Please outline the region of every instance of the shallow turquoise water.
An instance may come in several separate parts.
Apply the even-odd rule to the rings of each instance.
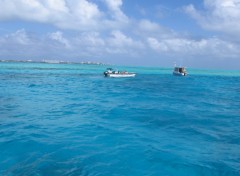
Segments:
[[[99,176],[114,175],[189,176],[211,175],[218,176],[240,175],[240,71],[217,71],[189,69],[190,75],[186,77],[176,77],[171,75],[171,69],[135,67],[117,67],[139,73],[135,78],[120,79],[104,78],[102,74],[106,66],[62,64],[14,63],[0,63],[0,175],[8,176],[17,175],[35,175],[40,176],[44,175]]]

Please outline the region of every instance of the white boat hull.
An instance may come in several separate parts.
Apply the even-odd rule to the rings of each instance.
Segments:
[[[185,73],[173,72],[173,75],[180,76],[186,76],[188,74]]]
[[[107,74],[107,77],[120,78],[134,77],[135,77],[136,74],[134,73],[128,73],[124,74]]]

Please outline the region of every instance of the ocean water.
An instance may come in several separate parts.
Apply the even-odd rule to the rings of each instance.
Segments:
[[[102,73],[107,66],[68,64],[13,63],[12,63],[0,63],[0,176],[117,176],[240,176],[240,71],[199,70],[189,69],[189,76],[185,77],[172,76],[172,69],[135,67],[118,67],[122,69],[137,72],[137,76],[133,78],[104,78]]]

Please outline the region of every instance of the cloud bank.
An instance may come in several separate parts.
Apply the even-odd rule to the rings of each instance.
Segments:
[[[200,24],[204,29],[226,33],[230,35],[234,35],[239,37],[240,29],[240,0],[204,0],[204,10],[198,10],[191,4],[185,7],[185,11]]]
[[[108,11],[104,12],[99,9],[98,5],[89,1],[85,0],[12,0],[10,1],[0,0],[0,5],[1,9],[0,14],[0,20],[4,20],[19,19],[29,21],[34,21],[38,22],[51,24],[58,27],[62,29],[69,29],[82,31],[86,30],[97,29],[112,28],[121,26],[128,22],[127,16],[121,11],[122,1],[120,0],[102,0],[106,5]]]
[[[55,26],[53,31],[36,33],[26,28],[21,28],[13,32],[8,32],[4,34],[0,34],[0,59],[27,58],[27,59],[60,58],[64,60],[82,60],[91,59],[96,61],[100,61],[114,63],[131,63],[136,65],[151,62],[154,66],[154,63],[162,63],[169,64],[180,59],[185,59],[186,64],[201,60],[206,63],[216,63],[222,60],[229,62],[234,62],[239,59],[240,51],[240,44],[238,39],[240,30],[240,5],[239,0],[204,0],[204,10],[197,10],[195,6],[191,4],[185,7],[185,12],[193,18],[203,28],[207,30],[215,31],[235,37],[224,38],[220,36],[196,37],[180,33],[162,25],[158,22],[144,17],[144,19],[133,19],[122,10],[123,0],[103,0],[99,1],[79,0],[14,0],[8,1],[4,0],[0,0],[0,21],[13,21],[15,20]]]

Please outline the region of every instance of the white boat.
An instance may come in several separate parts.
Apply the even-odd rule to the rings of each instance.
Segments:
[[[115,73],[113,74],[108,74],[107,77],[111,77],[115,78],[126,77],[124,78],[129,77],[135,77],[136,74],[134,73],[116,73],[118,74]]]
[[[122,78],[131,77],[135,77],[136,73],[133,73],[125,71],[121,71],[113,70],[112,68],[108,68],[104,73],[104,76],[107,77],[119,78],[124,77]]]
[[[186,76],[187,74],[186,68],[184,67],[174,67],[173,74],[173,75],[180,76]]]

